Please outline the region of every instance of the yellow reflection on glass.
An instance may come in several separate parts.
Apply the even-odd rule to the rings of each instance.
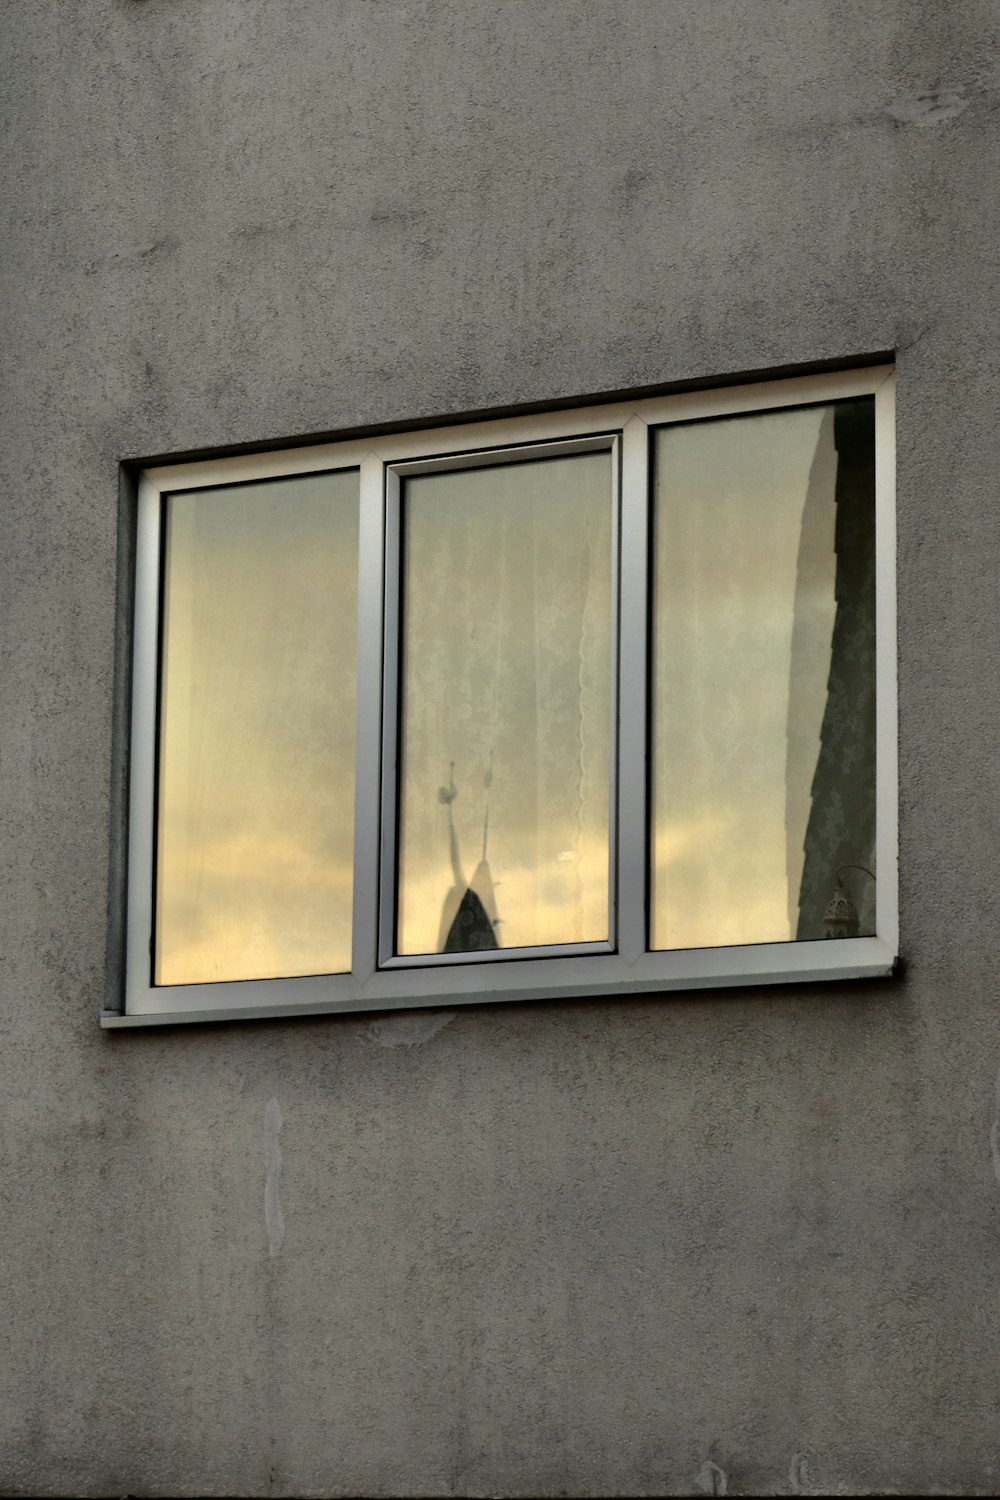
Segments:
[[[397,951],[403,954],[473,951],[607,939],[609,932],[609,723],[611,680],[612,487],[610,454],[592,454],[425,475],[406,480],[404,492],[400,813]]]
[[[848,862],[874,874],[874,403],[866,398],[829,406],[789,410],[660,429],[656,441],[653,787],[651,943],[659,950],[824,937],[824,915]],[[860,872],[848,882],[860,912],[859,932],[874,932],[874,879]]]
[[[172,494],[167,498],[158,795],[155,983],[165,985],[347,971],[351,967],[359,480],[356,470]]]

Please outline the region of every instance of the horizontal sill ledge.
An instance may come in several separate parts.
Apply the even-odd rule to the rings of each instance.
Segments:
[[[701,974],[670,977],[646,977],[606,982],[486,988],[460,993],[417,994],[305,1001],[269,1002],[256,1005],[239,1004],[124,1014],[107,1010],[100,1012],[100,1027],[111,1030],[194,1023],[273,1019],[330,1014],[376,1014],[409,1009],[449,1008],[467,1005],[559,1001],[605,997],[609,999],[671,994],[680,997],[707,989],[759,988],[781,984],[810,985],[815,983],[887,978],[899,973],[900,963],[895,955],[871,961],[845,962],[818,968],[785,969],[757,972]]]

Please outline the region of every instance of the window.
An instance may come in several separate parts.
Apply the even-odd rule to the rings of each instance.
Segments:
[[[103,1016],[104,1025],[659,990],[889,973],[896,957],[896,772],[892,377],[885,367],[655,398],[145,470],[139,483],[133,677],[125,1010]]]

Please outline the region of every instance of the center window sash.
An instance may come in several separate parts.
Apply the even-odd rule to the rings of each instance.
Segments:
[[[387,472],[386,652],[380,967],[449,965],[610,952],[615,947],[619,438],[613,433],[573,441],[474,452],[392,465]]]

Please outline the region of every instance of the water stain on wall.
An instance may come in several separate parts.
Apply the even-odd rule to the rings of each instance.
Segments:
[[[282,1155],[279,1138],[283,1123],[282,1113],[276,1098],[272,1097],[266,1106],[264,1118],[265,1185],[264,1190],[264,1213],[269,1255],[272,1259],[280,1253],[285,1235],[285,1222],[280,1199],[280,1184],[282,1168]]]

